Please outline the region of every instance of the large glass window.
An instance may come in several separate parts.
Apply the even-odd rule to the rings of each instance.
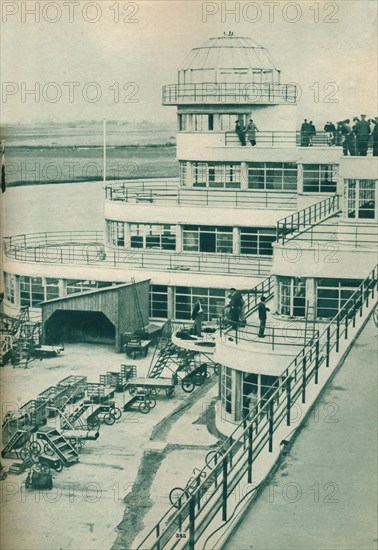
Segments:
[[[125,237],[124,222],[107,221],[108,241],[110,245],[117,246],[125,246]]]
[[[194,304],[198,298],[203,299],[202,307],[204,312],[204,320],[209,321],[215,320],[219,317],[220,312],[225,306],[225,299],[226,291],[222,289],[217,289],[182,287],[177,287],[175,290],[175,318],[178,320],[191,320],[191,314]]]
[[[233,413],[232,400],[232,372],[230,368],[223,366],[221,372],[221,401],[226,413]]]
[[[276,241],[276,230],[272,228],[241,228],[240,235],[240,254],[261,255],[273,255],[272,243]]]
[[[294,163],[269,163],[257,162],[248,164],[248,185],[249,189],[262,190],[292,191],[297,189],[297,165]]]
[[[193,186],[196,187],[223,188],[240,188],[241,184],[241,164],[235,164],[203,163],[195,162],[193,165]]]
[[[168,319],[168,287],[164,285],[150,285],[150,317],[161,318]]]
[[[306,192],[316,193],[321,192],[328,193],[332,193],[336,192],[336,173],[337,165],[328,164],[303,164],[303,191]]]
[[[366,180],[346,179],[347,189],[347,214],[348,218],[367,219],[377,219],[377,200],[376,196],[377,192],[376,187],[377,180]]]
[[[98,288],[102,288],[116,285],[116,283],[105,281],[83,280],[66,280],[66,294],[70,294],[92,290]]]
[[[279,293],[278,310],[279,314],[291,317],[304,317],[306,312],[306,294],[305,279],[300,277],[279,277]]]
[[[8,302],[13,303],[15,303],[15,275],[13,274],[5,273],[4,271],[4,280],[5,294],[5,298]]]
[[[53,278],[46,278],[45,280],[46,296],[46,300],[54,299],[59,297],[59,279]]]
[[[187,184],[187,162],[182,162],[182,160],[179,164],[179,170],[180,186],[185,187]]]
[[[20,306],[38,307],[45,299],[45,295],[44,288],[41,277],[36,277],[20,276]]]
[[[362,280],[348,279],[341,280],[328,278],[326,279],[318,279],[317,284],[317,301],[316,316],[319,318],[333,318],[340,310],[345,303],[361,284]]]
[[[176,246],[176,225],[166,225],[164,224],[160,225],[154,224],[130,224],[130,244],[131,248],[141,248],[165,250],[175,250]]]
[[[232,253],[233,249],[233,236],[231,227],[199,226],[183,226],[183,250],[186,251],[200,252],[217,253]]]

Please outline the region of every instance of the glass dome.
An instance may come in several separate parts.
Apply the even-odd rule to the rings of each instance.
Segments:
[[[178,84],[246,82],[280,84],[280,71],[275,65],[267,49],[247,37],[238,37],[226,32],[223,36],[211,38],[198,47],[192,49],[178,70]]]

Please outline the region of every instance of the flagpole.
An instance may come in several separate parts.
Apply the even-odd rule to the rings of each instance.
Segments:
[[[106,153],[106,121],[107,120],[103,119],[103,183],[106,184],[106,160],[107,162]]]

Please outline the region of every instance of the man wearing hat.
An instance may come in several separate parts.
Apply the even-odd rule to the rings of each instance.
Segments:
[[[353,130],[356,136],[357,146],[357,151],[359,156],[367,156],[368,145],[370,137],[371,131],[369,122],[365,120],[367,115],[362,114],[360,119],[354,126]]]

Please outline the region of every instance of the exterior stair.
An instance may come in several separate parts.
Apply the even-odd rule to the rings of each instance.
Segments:
[[[17,429],[5,445],[1,453],[2,458],[6,458],[14,450],[22,447],[26,442],[29,438],[32,431],[33,430],[29,428],[24,427],[21,429]]]
[[[57,429],[46,426],[37,431],[36,434],[37,438],[42,440],[49,444],[54,451],[56,455],[60,458],[65,466],[68,467],[77,462],[78,460],[78,453],[65,438]]]

